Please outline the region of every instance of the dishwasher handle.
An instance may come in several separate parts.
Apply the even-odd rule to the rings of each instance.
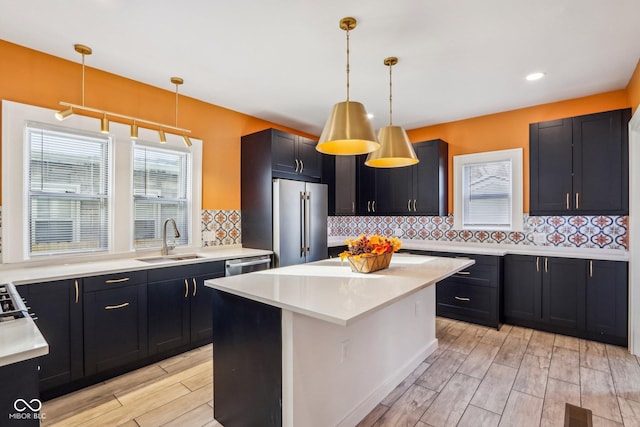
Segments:
[[[251,266],[256,265],[267,264],[271,262],[271,258],[264,258],[264,259],[242,262],[226,261],[226,266],[229,267],[240,267]]]

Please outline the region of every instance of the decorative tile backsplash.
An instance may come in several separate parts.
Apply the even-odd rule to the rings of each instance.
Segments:
[[[241,244],[241,231],[240,210],[202,210],[202,247]]]
[[[614,249],[628,249],[627,229],[628,216],[530,216],[525,214],[523,218],[523,232],[453,230],[453,215],[445,216],[338,216],[328,217],[329,236],[354,236],[364,233],[376,233],[389,236],[396,235],[403,239],[432,240],[451,242],[496,243],[522,245]]]

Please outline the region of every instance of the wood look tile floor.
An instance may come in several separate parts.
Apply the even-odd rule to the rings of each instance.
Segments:
[[[507,325],[497,330],[438,317],[436,323],[439,348],[421,364],[360,423],[358,427],[401,426],[422,427],[459,426],[483,427],[496,426],[563,426],[565,402],[588,408],[593,412],[593,426],[640,426],[640,361],[624,348]],[[213,419],[212,346],[208,345],[44,403],[42,411],[47,416],[42,426],[222,426]]]

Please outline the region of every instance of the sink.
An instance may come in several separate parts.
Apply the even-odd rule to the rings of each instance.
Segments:
[[[198,259],[202,258],[202,256],[195,254],[178,254],[174,255],[170,255],[154,257],[144,258],[139,258],[138,260],[143,262],[150,263],[162,263],[182,261]]]

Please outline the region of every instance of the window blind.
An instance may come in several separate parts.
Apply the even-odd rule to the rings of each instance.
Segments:
[[[511,161],[499,161],[464,165],[463,170],[463,201],[464,205],[463,226],[467,228],[509,229],[511,225],[511,212],[512,206]]]
[[[28,184],[29,246],[29,255],[40,255],[86,251],[99,251],[108,249],[109,223],[109,137],[59,130],[43,125],[28,123],[26,130],[29,154]]]
[[[160,148],[135,144],[133,154],[134,236],[134,248],[161,247],[164,221],[170,218],[175,219],[181,237],[175,240],[172,226],[168,225],[167,234],[169,242],[178,245],[188,245],[189,234],[189,206],[188,193],[190,186],[189,153],[178,149]]]

